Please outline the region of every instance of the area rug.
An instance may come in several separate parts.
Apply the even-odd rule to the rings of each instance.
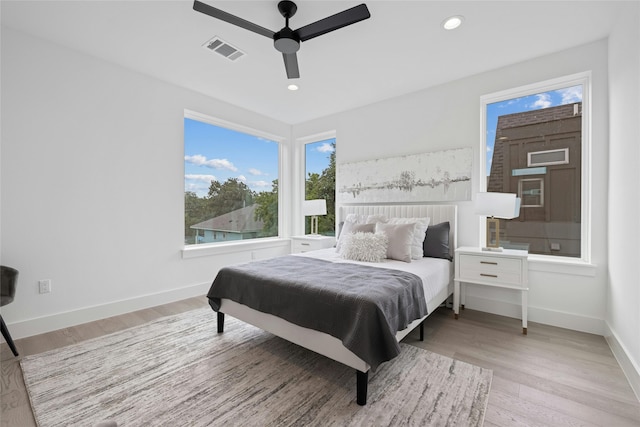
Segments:
[[[208,308],[201,308],[48,352],[24,357],[21,362],[25,382],[38,426],[91,426],[108,419],[117,422],[119,426],[284,426],[295,425],[342,426],[347,425],[370,426],[403,425],[428,426],[469,426],[482,425],[492,377],[492,371],[446,357],[403,343],[400,356],[381,365],[376,372],[370,374],[367,406],[356,405],[356,371],[228,316],[223,335],[216,332],[215,313]]]

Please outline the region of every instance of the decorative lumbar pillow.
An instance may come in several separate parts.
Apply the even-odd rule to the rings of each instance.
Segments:
[[[423,243],[423,251],[424,257],[442,258],[451,261],[453,257],[450,255],[449,240],[450,222],[445,222],[430,226],[427,229],[426,236]]]
[[[411,248],[411,259],[421,259],[423,256],[423,243],[430,220],[427,216],[423,218],[392,218],[387,222],[390,224],[407,224],[414,223],[414,233]]]
[[[383,233],[387,235],[388,239],[387,253],[386,257],[389,259],[393,259],[406,262],[411,262],[411,248],[414,232],[414,224],[398,224],[378,223],[374,225],[376,233]]]
[[[357,224],[353,222],[345,222],[340,232],[339,238],[336,247],[336,251],[340,253],[341,246],[344,240],[344,238],[350,234],[358,232],[370,233],[374,233],[375,229],[375,224]]]
[[[386,257],[388,238],[384,233],[370,233],[356,232],[346,236],[341,248],[340,254],[342,258],[358,261],[371,262],[380,262]]]

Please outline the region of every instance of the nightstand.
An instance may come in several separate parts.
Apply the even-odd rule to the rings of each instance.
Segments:
[[[471,284],[511,289],[521,292],[522,303],[522,322],[523,334],[527,334],[527,312],[528,282],[528,251],[505,249],[500,252],[485,251],[480,248],[470,247],[460,247],[455,252],[454,302],[454,317],[458,319],[460,304],[464,310],[464,292],[461,292],[461,286]]]
[[[291,237],[292,243],[292,247],[291,249],[292,253],[301,253],[306,252],[333,247],[335,245],[336,241],[335,237],[331,236],[313,235],[305,235],[303,236],[295,236]]]

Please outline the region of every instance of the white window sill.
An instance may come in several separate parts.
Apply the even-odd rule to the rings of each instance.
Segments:
[[[528,257],[529,271],[536,271],[557,273],[574,275],[594,277],[596,274],[597,265],[585,261],[580,259],[565,257],[556,257],[531,254]]]
[[[219,243],[214,243],[185,246],[182,250],[182,258],[184,259],[233,253],[278,247],[291,246],[290,239],[282,238],[263,238],[257,239]]]

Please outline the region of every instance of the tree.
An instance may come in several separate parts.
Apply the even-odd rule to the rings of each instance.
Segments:
[[[216,217],[253,204],[254,202],[255,193],[243,182],[235,178],[229,178],[221,185],[217,180],[211,181],[209,189],[207,201],[208,213],[209,218]]]
[[[184,220],[185,226],[185,240],[191,240],[195,238],[195,230],[191,229],[190,227],[208,218],[207,206],[206,205],[207,200],[204,198],[199,198],[196,193],[187,191],[185,194],[185,216]]]
[[[305,196],[307,200],[314,199],[325,199],[327,207],[327,215],[319,217],[318,226],[318,233],[332,236],[335,232],[335,171],[336,167],[335,156],[335,142],[331,144],[334,149],[329,156],[329,165],[323,170],[321,174],[313,173],[308,174],[305,184]],[[306,220],[305,228],[310,231],[309,220]]]
[[[278,236],[278,179],[272,181],[272,190],[269,192],[261,192],[257,194],[254,200],[257,205],[255,212],[255,219],[263,221],[262,237]]]

